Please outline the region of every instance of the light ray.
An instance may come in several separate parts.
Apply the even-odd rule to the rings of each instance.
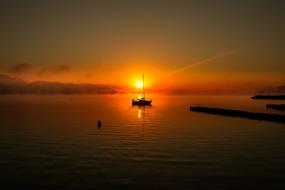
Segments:
[[[180,68],[170,72],[162,76],[157,78],[155,81],[156,82],[162,79],[173,75],[184,71],[197,66],[207,63],[211,62],[224,57],[235,53],[238,51],[236,50],[231,50],[214,56],[212,57],[207,58],[197,62],[192,63]]]

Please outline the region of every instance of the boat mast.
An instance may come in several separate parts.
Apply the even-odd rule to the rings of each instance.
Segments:
[[[144,74],[142,75],[143,81],[143,99],[145,99],[145,94],[144,81]]]

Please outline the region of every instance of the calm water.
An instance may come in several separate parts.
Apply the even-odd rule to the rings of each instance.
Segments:
[[[265,104],[271,101],[255,101],[246,97],[226,96],[191,96],[187,97],[171,96],[153,96],[153,106],[143,108],[130,106],[131,102],[131,96],[125,95],[111,95],[107,96],[0,96],[0,173],[1,185],[8,185],[9,189],[27,187],[37,189],[242,189],[253,189],[259,187],[271,189],[285,188],[285,125],[272,122],[255,121],[246,119],[216,116],[199,113],[189,112],[189,105],[202,105],[244,109],[252,111],[272,112],[279,113],[265,108]],[[97,129],[97,120],[102,120],[102,129]]]

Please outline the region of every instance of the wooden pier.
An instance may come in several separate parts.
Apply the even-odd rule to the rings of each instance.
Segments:
[[[252,112],[237,110],[228,109],[218,108],[203,107],[199,106],[195,107],[196,106],[190,106],[190,111],[199,112],[218,115],[225,116],[237,117],[250,119],[267,121],[271,121],[283,123],[285,124],[285,115],[279,114],[261,113]]]

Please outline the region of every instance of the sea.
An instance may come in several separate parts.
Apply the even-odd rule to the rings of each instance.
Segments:
[[[133,190],[140,189],[188,190],[193,189],[228,189],[285,189],[285,124],[279,123],[213,115],[189,111],[190,105],[199,106],[217,107],[267,113],[285,114],[276,110],[266,109],[266,103],[283,103],[277,100],[254,100],[247,96],[207,96],[189,95],[185,96],[175,95],[176,96],[158,94],[152,95],[153,102],[152,106],[131,106],[132,94],[115,94],[111,95],[0,95],[0,177],[2,189],[96,189],[100,190],[111,189]],[[97,124],[98,120],[103,124],[100,128]]]

